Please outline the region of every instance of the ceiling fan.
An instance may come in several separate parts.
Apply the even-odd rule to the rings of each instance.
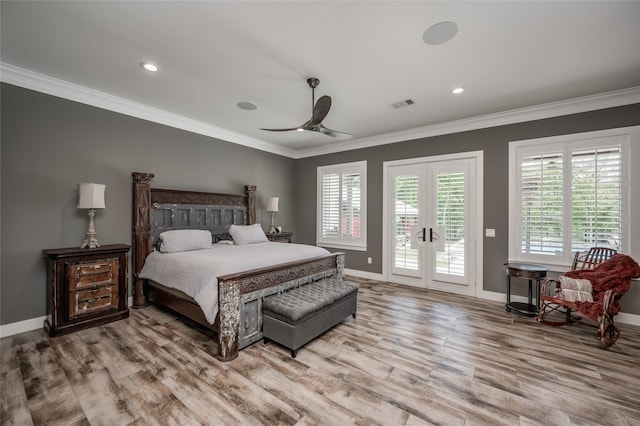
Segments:
[[[326,95],[321,96],[315,104],[315,89],[319,84],[319,79],[311,77],[307,79],[307,83],[312,90],[312,116],[308,121],[301,125],[293,128],[271,129],[261,128],[261,130],[278,132],[289,131],[311,131],[321,133],[336,138],[345,140],[352,138],[352,135],[347,133],[332,130],[324,126],[322,122],[329,112],[331,105],[331,97]]]

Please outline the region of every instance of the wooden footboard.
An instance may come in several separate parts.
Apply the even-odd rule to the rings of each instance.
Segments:
[[[271,267],[222,276],[218,278],[219,284],[219,312],[218,316],[220,325],[218,334],[219,348],[218,360],[229,361],[238,356],[238,350],[250,344],[262,339],[262,301],[265,296],[279,293],[290,288],[336,275],[342,278],[344,274],[344,253],[335,253],[330,255],[297,262],[292,262]]]

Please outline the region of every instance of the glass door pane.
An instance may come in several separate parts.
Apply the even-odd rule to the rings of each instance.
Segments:
[[[468,254],[467,221],[467,164],[454,163],[452,164],[433,164],[431,175],[432,179],[433,197],[429,205],[433,206],[433,216],[435,223],[432,256],[432,279],[459,284],[467,284],[467,258]]]
[[[422,276],[422,246],[417,242],[422,241],[422,230],[420,214],[420,195],[421,171],[413,169],[414,170],[396,170],[393,175],[394,207],[393,219],[394,227],[392,243],[394,247],[393,254],[393,273],[396,274],[417,277]]]

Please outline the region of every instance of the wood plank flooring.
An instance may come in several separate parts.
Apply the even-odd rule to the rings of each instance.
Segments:
[[[620,324],[621,336],[616,345],[606,350],[599,346],[595,328],[585,323],[558,328],[541,325],[526,317],[506,312],[501,303],[353,278],[360,283],[357,314],[299,350],[296,360],[278,344],[259,342],[241,351],[238,359],[224,364],[215,359],[217,347],[210,334],[169,312],[153,307],[132,311],[129,319],[51,339],[41,330],[1,339],[2,425],[258,425],[426,425],[640,425],[640,327]]]

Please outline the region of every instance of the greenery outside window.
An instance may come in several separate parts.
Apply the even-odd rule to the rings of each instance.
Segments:
[[[629,146],[627,135],[609,131],[580,134],[510,143],[510,191],[509,258],[514,260],[563,265],[570,265],[574,251],[583,251],[593,247],[608,247],[625,252],[628,246],[625,226],[628,215],[628,199],[626,187],[628,169],[625,160]]]
[[[317,172],[318,197],[317,202],[317,244],[326,247],[366,251],[366,161],[318,167]]]

